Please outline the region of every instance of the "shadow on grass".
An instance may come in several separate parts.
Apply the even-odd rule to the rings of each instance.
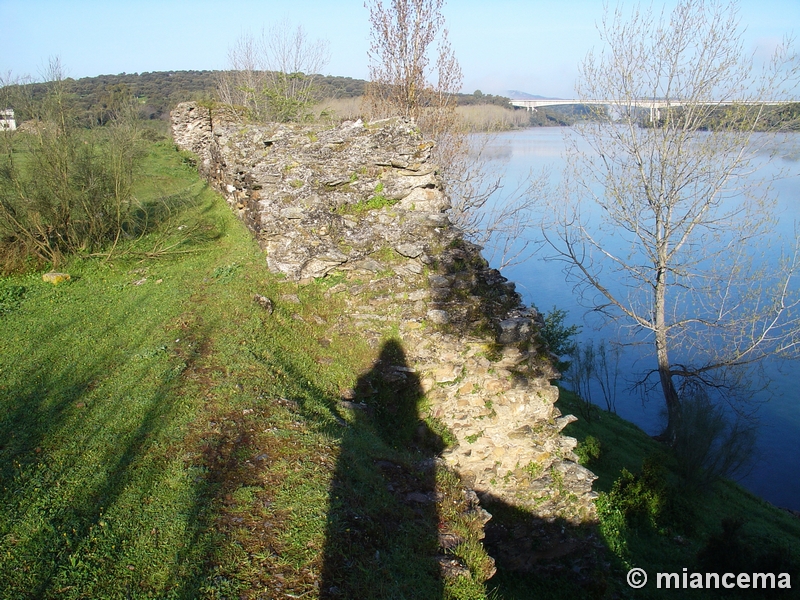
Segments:
[[[393,339],[385,343],[372,369],[359,378],[354,399],[343,403],[354,417],[344,430],[340,451],[330,492],[320,596],[324,598],[442,598],[443,582],[437,556],[439,547],[436,499],[436,456],[442,449],[442,441],[419,418],[419,403],[423,395],[418,377],[409,369],[401,344]]]
[[[417,375],[411,373],[399,342],[385,343],[373,367],[358,379],[354,398],[344,401],[313,385],[305,375],[304,366],[275,346],[252,352],[264,369],[285,375],[285,397],[267,398],[255,408],[214,414],[210,429],[197,433],[195,463],[202,471],[191,513],[199,524],[188,543],[195,548],[181,550],[178,565],[198,555],[202,562],[195,576],[177,581],[176,598],[214,597],[267,598],[289,597],[439,599],[444,593],[436,500],[436,457],[443,444],[418,417],[422,393]],[[324,518],[324,532],[313,534]],[[318,484],[330,480],[329,488]],[[328,499],[317,496],[327,491]]]
[[[140,497],[147,497],[158,477],[143,477],[144,459],[171,420],[173,382],[165,380],[142,402],[143,408],[130,428],[119,429],[119,409],[95,406],[87,397],[104,373],[103,366],[108,357],[97,356],[90,366],[53,372],[57,357],[26,375],[30,382],[23,387],[4,391],[3,403],[8,410],[0,426],[2,468],[0,472],[0,507],[4,515],[0,532],[6,552],[5,575],[0,578],[0,588],[18,598],[50,597],[55,594],[77,595],[90,589],[99,581],[134,575],[119,569],[126,561],[127,532],[107,516],[135,481]],[[120,434],[109,440],[103,430],[108,425]],[[87,443],[80,449],[70,440],[72,436]],[[105,409],[118,414],[102,414]]]
[[[481,503],[492,515],[492,519],[486,524],[484,544],[488,552],[495,560],[497,572],[487,583],[487,590],[504,600],[527,600],[533,598],[574,599],[606,598],[613,585],[608,579],[611,575],[605,567],[606,552],[597,535],[596,526],[589,524],[578,526],[559,518],[550,520],[539,518],[498,498],[484,495]]]
[[[38,341],[29,339],[31,356],[19,357],[14,384],[0,388],[0,544],[5,558],[0,574],[0,597],[28,598],[55,597],[102,597],[162,586],[176,549],[168,546],[177,538],[191,540],[197,532],[179,531],[170,520],[175,496],[164,491],[175,483],[169,469],[174,463],[169,439],[182,410],[178,391],[181,373],[192,366],[196,353],[179,351],[178,347],[158,346],[148,331],[137,332],[121,347],[93,343],[98,328],[85,326],[74,314],[47,324],[51,331],[36,331]],[[130,326],[130,316],[105,324],[107,334]],[[86,331],[80,344],[69,347],[70,330]],[[181,564],[179,578],[190,576],[196,565]],[[201,340],[206,334],[200,329],[192,335]],[[143,309],[139,304],[131,304],[130,313]],[[3,364],[6,374],[14,371]]]

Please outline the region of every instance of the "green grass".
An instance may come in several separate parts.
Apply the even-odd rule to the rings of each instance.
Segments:
[[[187,174],[183,181],[170,180],[187,197],[179,220],[184,224],[202,223],[204,243],[190,237],[175,251],[186,252],[156,260],[75,260],[67,266],[73,280],[55,286],[42,282],[38,274],[9,278],[4,285],[22,285],[27,289],[23,304],[0,320],[0,440],[1,465],[0,588],[5,597],[112,597],[127,590],[159,590],[177,593],[201,573],[204,542],[209,538],[199,519],[206,487],[180,450],[183,436],[204,405],[189,380],[204,346],[221,334],[226,316],[218,311],[197,311],[205,296],[226,296],[223,291],[203,282],[236,245],[246,249],[249,245],[204,186]],[[174,230],[163,235],[180,238],[179,224],[168,223]],[[160,160],[172,159],[162,147]],[[140,250],[153,239],[140,239]]]
[[[333,328],[343,310],[324,280],[300,288],[267,272],[263,254],[221,198],[200,181],[187,158],[166,143],[152,144],[136,194],[160,225],[141,238],[123,242],[114,252],[70,259],[64,268],[73,278],[56,286],[42,281],[40,272],[0,279],[0,598],[198,598],[315,597],[333,586],[343,597],[480,598],[484,585],[470,579],[444,581],[432,560],[437,530],[470,529],[462,511],[438,515],[434,503],[417,505],[406,497],[415,490],[440,491],[457,507],[462,500],[459,488],[440,469],[422,470],[419,461],[431,456],[434,434],[420,438],[419,396],[413,386],[383,387],[372,367],[378,353],[355,332]],[[341,391],[358,387],[359,379],[377,381],[369,414],[340,407]],[[485,555],[468,544],[461,549],[476,573]],[[255,292],[276,301],[272,315],[253,302]],[[386,358],[400,361],[403,352],[395,348]],[[394,404],[400,396],[408,400],[400,409]],[[301,304],[281,299],[296,294]],[[384,350],[393,347],[387,330]]]
[[[610,569],[598,569],[589,585],[581,585],[569,574],[569,566],[545,578],[538,575],[500,571],[489,583],[490,588],[507,600],[537,597],[557,598],[600,597],[662,598],[670,594],[656,589],[653,581],[657,572],[704,572],[711,570],[698,560],[698,554],[714,536],[719,536],[725,519],[740,519],[743,523],[733,544],[749,572],[791,572],[793,589],[800,576],[800,520],[752,495],[734,482],[722,480],[705,490],[685,490],[676,474],[674,460],[663,446],[634,425],[609,412],[593,407],[590,418],[586,418],[586,404],[571,392],[561,389],[558,405],[562,413],[580,415],[580,419],[565,428],[565,433],[579,440],[578,455],[586,456],[589,468],[598,476],[593,489],[601,493],[599,535],[604,545],[601,561],[608,561]],[[651,580],[645,588],[634,592],[626,585],[625,574],[632,567],[644,568]],[[677,597],[695,598],[718,597],[716,592],[687,589],[672,593]],[[796,597],[796,591],[775,590],[777,597]],[[620,485],[633,481],[626,494],[619,493]],[[751,590],[745,597],[766,597]],[[778,552],[779,561],[769,552]],[[621,515],[628,506],[627,517]]]
[[[347,215],[353,215],[360,216],[367,212],[389,207],[396,205],[400,201],[396,199],[388,198],[383,194],[384,186],[381,181],[375,187],[373,195],[354,204],[345,204],[340,206],[337,210],[338,214]],[[354,181],[351,177],[351,182]]]

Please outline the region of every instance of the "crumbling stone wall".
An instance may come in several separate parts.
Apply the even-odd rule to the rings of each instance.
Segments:
[[[434,416],[446,425],[458,441],[443,457],[480,496],[496,498],[528,510],[545,523],[561,519],[576,525],[594,519],[592,483],[596,476],[576,462],[575,440],[559,433],[574,417],[561,415],[554,405],[559,391],[550,382],[558,376],[546,351],[536,340],[541,318],[534,309],[524,306],[513,285],[483,259],[479,248],[465,240],[450,224],[444,184],[430,159],[432,146],[408,120],[392,119],[371,123],[347,122],[337,127],[305,126],[290,124],[242,125],[190,102],[178,106],[171,117],[176,144],[199,155],[199,167],[250,228],[266,252],[268,267],[292,280],[308,280],[336,272],[347,276],[327,293],[342,295],[350,308],[333,327],[351,330],[354,325],[377,346],[380,335],[375,324],[396,323],[410,366],[421,379]],[[404,378],[404,371],[385,364],[386,377]],[[356,389],[342,400],[351,404],[359,400]]]

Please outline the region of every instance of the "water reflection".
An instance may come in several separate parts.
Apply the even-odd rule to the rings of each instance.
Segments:
[[[760,460],[750,474],[741,481],[746,487],[777,505],[800,510],[800,395],[793,375],[799,364],[774,360],[766,363],[764,368],[771,381],[768,391],[757,395],[756,401],[769,401],[760,409],[761,425],[757,452]],[[507,268],[504,274],[517,284],[526,301],[545,311],[556,306],[569,312],[567,323],[583,325],[581,340],[621,339],[628,342],[634,339],[630,329],[614,324],[607,324],[586,309],[592,302],[580,302],[571,284],[566,281],[562,263],[544,261],[540,255],[525,264]],[[551,183],[556,184],[565,165],[562,155],[566,136],[572,135],[572,129],[538,128],[498,135],[493,144],[501,148],[506,172],[506,189],[514,189],[518,180],[527,176],[531,169],[536,171],[548,166],[551,173]],[[759,173],[763,176],[781,176],[772,186],[777,195],[775,237],[791,238],[795,233],[800,216],[800,134],[774,135],[774,141],[757,160],[766,163],[769,154],[775,150],[776,158]],[[660,415],[661,403],[656,399],[647,402],[635,391],[621,389],[617,401],[618,413],[641,427],[650,434],[657,434],[662,426]],[[623,372],[634,375],[651,366],[652,360],[643,347],[626,349],[621,364]],[[778,255],[766,255],[767,260],[778,260]],[[588,147],[583,143],[580,147],[588,151]]]

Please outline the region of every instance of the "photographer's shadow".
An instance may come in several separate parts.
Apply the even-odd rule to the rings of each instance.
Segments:
[[[420,419],[419,404],[424,395],[417,375],[409,368],[400,342],[391,339],[383,345],[379,357],[369,371],[360,377],[351,398],[341,400],[342,408],[352,415],[342,438],[341,450],[330,490],[325,549],[320,595],[324,598],[441,598],[443,593],[441,570],[437,561],[439,519],[436,502],[436,457],[443,448],[442,440]]]

